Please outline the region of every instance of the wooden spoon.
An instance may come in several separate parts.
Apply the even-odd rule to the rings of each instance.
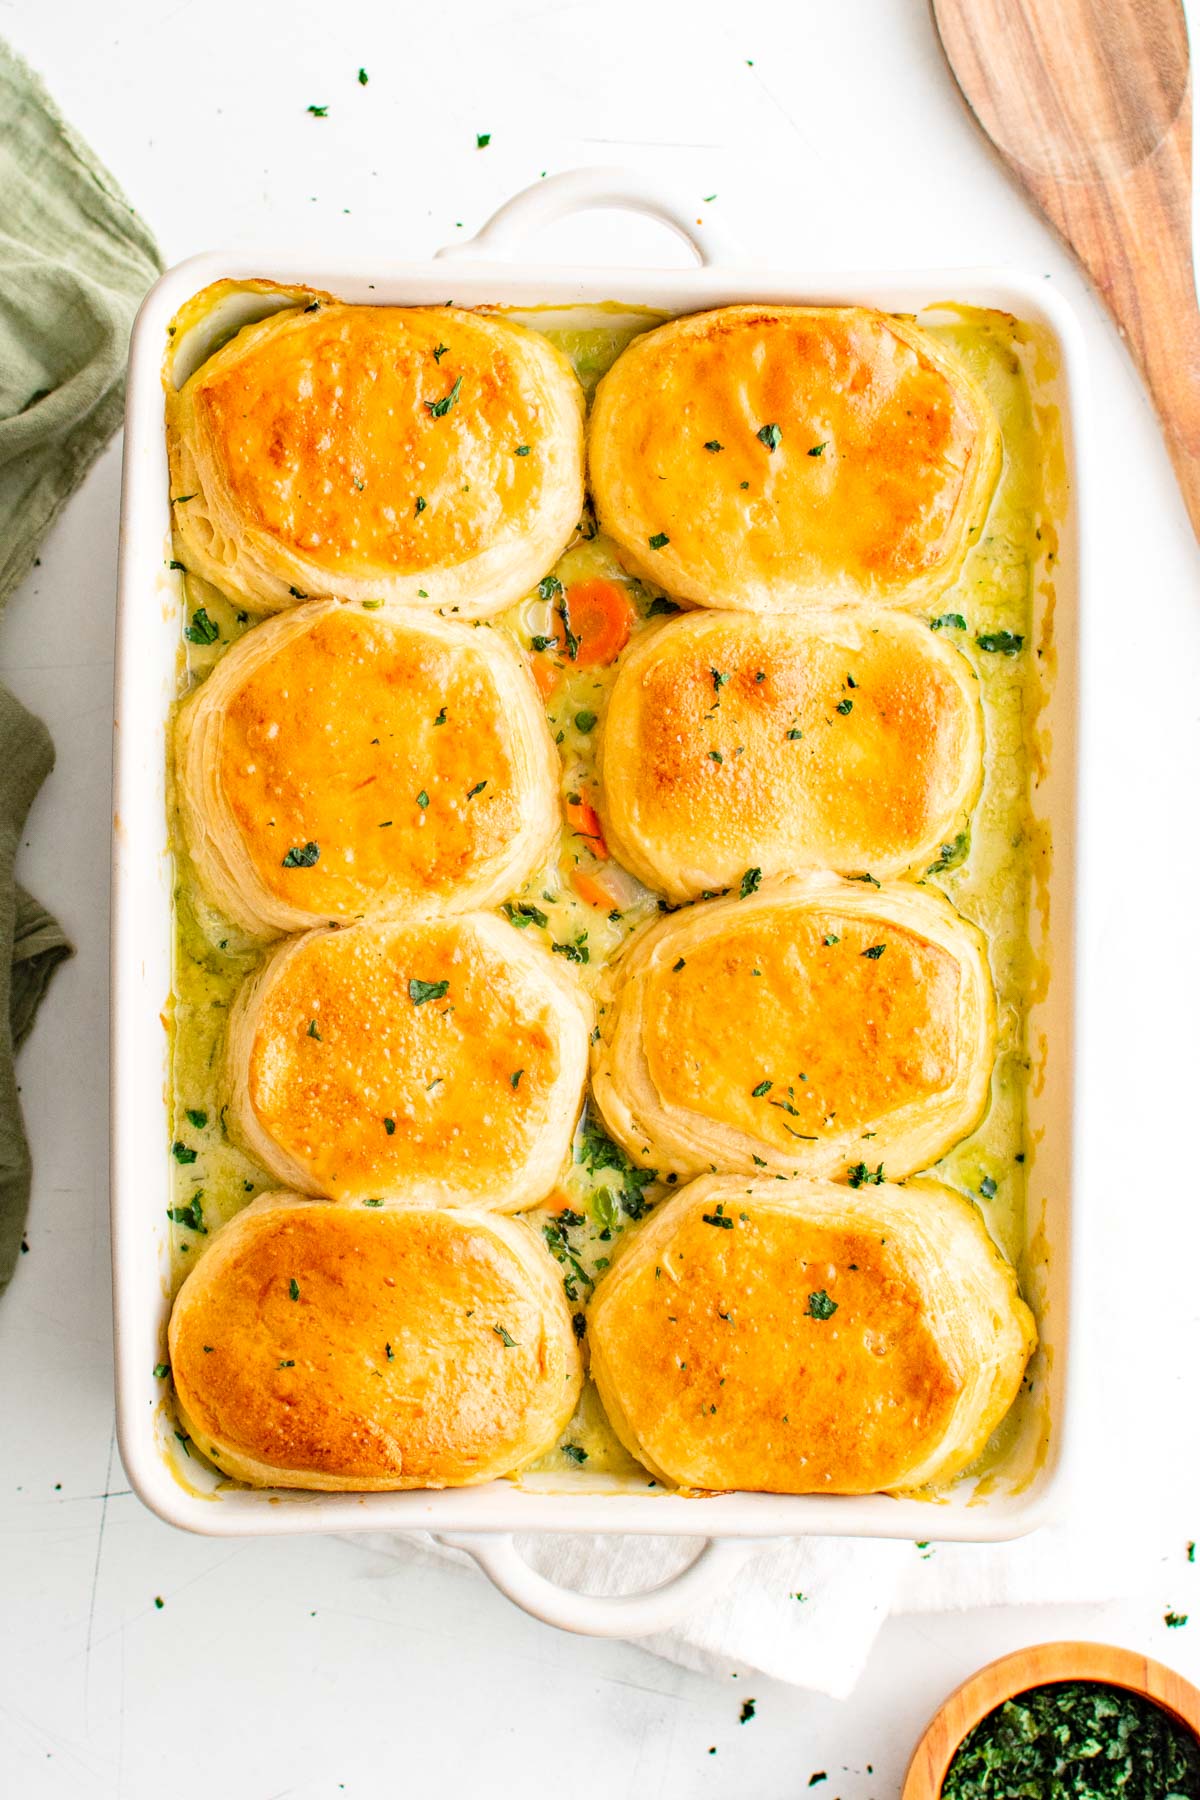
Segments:
[[[959,87],[985,133],[1088,271],[1139,365],[1166,431],[1167,443],[1194,529],[1200,537],[1200,321],[1192,262],[1190,61],[1182,0],[932,0],[938,32]]]

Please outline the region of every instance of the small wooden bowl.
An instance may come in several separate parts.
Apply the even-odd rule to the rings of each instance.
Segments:
[[[940,1800],[943,1782],[956,1752],[969,1730],[1004,1702],[1034,1687],[1065,1681],[1093,1681],[1132,1691],[1154,1703],[1200,1739],[1200,1691],[1171,1669],[1131,1651],[1098,1643],[1065,1641],[1040,1645],[1014,1652],[986,1666],[953,1692],[935,1715],[913,1753],[900,1800]]]

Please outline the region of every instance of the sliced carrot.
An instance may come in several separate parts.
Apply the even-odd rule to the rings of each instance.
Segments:
[[[624,587],[607,579],[596,577],[572,583],[565,594],[566,626],[575,645],[575,656],[569,656],[571,646],[561,615],[556,612],[555,631],[561,652],[579,667],[605,666],[615,660],[629,639],[635,612]]]
[[[616,897],[599,881],[583,869],[575,868],[571,874],[571,881],[578,895],[589,905],[604,911],[610,911],[616,906]]]
[[[534,682],[540,697],[544,703],[550,699],[557,685],[560,671],[548,658],[542,655],[534,655],[531,665]]]
[[[555,1189],[540,1203],[541,1207],[554,1214],[559,1214],[571,1207],[571,1198],[560,1189]]]
[[[586,841],[598,859],[607,861],[609,854],[598,815],[587,800],[581,797],[569,800],[564,805],[569,828]]]

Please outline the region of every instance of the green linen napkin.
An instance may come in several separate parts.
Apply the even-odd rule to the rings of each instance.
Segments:
[[[31,566],[43,534],[120,422],[129,331],[141,298],[161,266],[155,243],[107,173],[60,117],[38,80],[9,47],[0,41],[0,448],[0,607]],[[0,687],[0,1294],[8,1284],[20,1251],[30,1190],[30,1164],[13,1064],[55,967],[72,950],[54,919],[14,880],[14,859],[28,810],[53,762],[53,748],[45,727]]]

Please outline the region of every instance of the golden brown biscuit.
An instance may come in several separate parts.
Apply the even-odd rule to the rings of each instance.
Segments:
[[[986,1105],[994,1056],[995,1008],[983,939],[937,891],[909,884],[858,883],[822,873],[778,880],[755,889],[752,870],[732,898],[684,909],[637,932],[602,984],[598,1040],[592,1052],[593,1095],[610,1130],[637,1160],[664,1175],[688,1177],[715,1169],[878,1179],[879,1168],[895,1180],[928,1166],[975,1126]]]
[[[638,639],[624,657],[606,710],[601,751],[601,805],[607,842],[619,859],[646,884],[677,901],[731,886],[752,865],[769,877],[814,866],[886,877],[924,868],[964,828],[981,783],[983,734],[977,679],[964,657],[915,619],[881,609],[813,609],[798,617],[745,617],[707,611],[687,614]]]
[[[599,518],[634,570],[686,600],[738,610],[784,611],[815,603],[871,601],[924,606],[955,577],[985,517],[1000,466],[999,428],[984,392],[952,355],[911,322],[866,309],[743,305],[678,319],[633,340],[599,385],[589,424],[588,467]]]
[[[318,300],[245,327],[166,399],[175,553],[187,566],[256,611],[275,611],[307,597],[385,600],[477,617],[497,613],[528,590],[564,549],[579,519],[583,496],[582,391],[566,359],[544,337],[501,319],[455,309],[352,306]]]
[[[186,837],[202,883],[224,914],[257,934],[300,929],[318,922],[490,906],[517,887],[545,856],[558,830],[558,760],[536,692],[516,653],[500,633],[409,613],[382,614],[327,601],[298,607],[247,632],[181,707],[176,726],[178,793]]]
[[[932,1180],[851,1189],[823,1181],[701,1178],[658,1210],[601,1281],[589,1312],[591,1371],[617,1436],[657,1478],[693,1488],[799,1493],[859,1494],[947,1483],[977,1457],[1018,1393],[1037,1332],[1012,1270],[994,1247],[974,1205]]]
[[[551,955],[490,913],[455,918],[320,930],[286,941],[242,988],[231,1012],[227,1045],[228,1128],[276,1178],[301,1191],[343,1200],[377,1197],[410,1204],[481,1207],[507,1213],[535,1204],[550,1190],[569,1151],[586,1074],[590,1008],[574,978]]]
[[[170,1357],[181,1423],[198,1448],[227,1475],[257,1485],[333,1490],[385,1490],[472,1485],[503,1475],[548,1450],[572,1414],[581,1386],[579,1355],[557,1268],[526,1226],[490,1215],[418,1209],[363,1211],[276,1193],[261,1196],[219,1232],[180,1290],[169,1326]]]

